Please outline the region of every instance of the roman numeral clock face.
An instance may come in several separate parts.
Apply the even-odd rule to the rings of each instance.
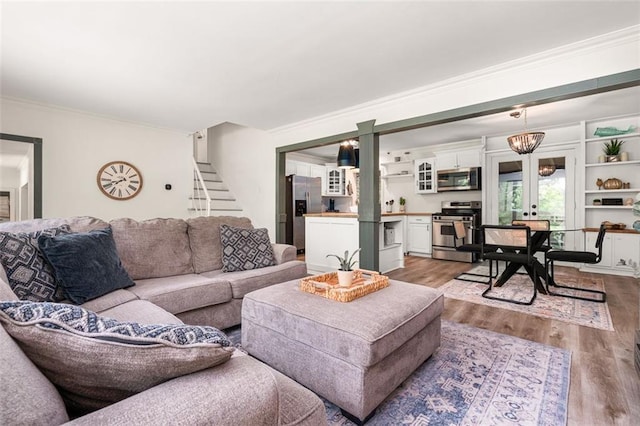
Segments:
[[[104,165],[97,174],[97,183],[101,191],[107,196],[113,199],[120,200],[126,200],[134,197],[140,192],[143,183],[142,176],[137,168],[131,164],[123,161],[114,161]]]

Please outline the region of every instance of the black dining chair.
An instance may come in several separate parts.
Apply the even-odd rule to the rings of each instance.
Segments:
[[[483,236],[482,245],[482,255],[484,259],[490,260],[490,276],[492,272],[491,260],[502,261],[512,264],[519,264],[533,269],[533,294],[531,298],[525,301],[505,298],[496,296],[490,294],[493,289],[493,278],[490,278],[489,284],[489,288],[482,293],[483,297],[490,299],[508,302],[523,305],[531,305],[536,298],[537,294],[536,282],[537,280],[537,269],[533,267],[534,257],[531,251],[531,229],[526,226],[482,225]]]
[[[559,284],[555,281],[554,270],[554,262],[558,261],[575,263],[596,264],[600,262],[602,257],[602,246],[606,230],[605,225],[601,224],[594,247],[598,250],[597,254],[592,252],[586,251],[551,250],[546,253],[545,267],[546,275],[551,278],[547,282],[546,288],[549,295],[558,296],[601,303],[606,302],[606,293],[603,291],[563,285]],[[552,292],[549,287],[561,288],[581,292],[594,294],[595,298],[583,297],[578,295]]]
[[[458,241],[464,241],[467,235],[467,231],[464,222],[460,221],[453,221],[454,237],[454,246],[457,252],[473,253],[477,254],[479,258],[482,258],[482,245],[480,242],[463,244],[458,245]],[[496,275],[489,274],[489,275],[468,272],[464,272],[455,277],[457,280],[487,284],[491,278],[496,278],[498,273],[498,265],[496,261]],[[466,278],[464,276],[477,277],[479,279]],[[483,278],[486,280],[481,280]],[[491,271],[491,264],[490,269]]]

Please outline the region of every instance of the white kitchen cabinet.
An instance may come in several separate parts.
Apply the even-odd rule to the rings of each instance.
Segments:
[[[327,177],[326,186],[326,195],[331,195],[340,196],[345,195],[345,189],[346,183],[345,174],[345,170],[340,168],[334,167],[327,167],[327,171],[326,173]]]
[[[427,158],[415,160],[414,164],[415,192],[419,194],[434,193],[436,192],[436,158]]]
[[[615,233],[611,232],[605,234],[602,247],[602,257],[600,263],[593,265],[585,265],[581,270],[589,272],[593,272],[606,273],[618,275],[634,275],[634,265],[640,264],[640,234],[634,233]],[[596,252],[595,244],[597,237],[597,232],[586,232],[585,239],[585,250],[588,251]]]
[[[407,216],[407,243],[406,252],[413,254],[430,256],[432,252],[432,225],[431,216]]]
[[[480,153],[480,149],[474,149],[470,150],[463,150],[437,153],[436,158],[439,170],[445,170],[472,167],[479,167],[481,163]]]
[[[314,164],[310,164],[309,177],[320,177],[321,179],[322,194],[325,195],[326,191],[327,169],[326,166]]]

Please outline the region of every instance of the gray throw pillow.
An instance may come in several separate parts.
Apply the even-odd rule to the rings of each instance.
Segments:
[[[58,227],[27,233],[18,233],[0,232],[0,262],[4,268],[10,285],[14,293],[22,300],[54,302],[64,300],[64,295],[61,288],[57,285],[53,268],[46,261],[38,245],[38,237],[43,236],[55,236],[71,233],[70,228],[67,224]]]
[[[230,358],[234,349],[225,334],[213,327],[182,325],[145,325],[118,321],[100,316],[78,306],[54,303],[16,302],[0,302],[0,322],[34,364],[56,385],[69,408],[76,415],[104,407],[170,379],[221,364]]]
[[[57,281],[62,288],[66,297],[75,304],[81,304],[118,289],[127,288],[135,284],[123,267],[117,251],[111,228],[109,227],[82,233],[68,234],[55,236],[41,235],[38,239],[39,246],[48,262],[52,265]]]
[[[230,272],[257,269],[269,266],[275,265],[273,249],[266,228],[252,229],[242,228],[238,228],[222,224],[220,227],[220,235],[222,247],[222,252],[223,272]]]

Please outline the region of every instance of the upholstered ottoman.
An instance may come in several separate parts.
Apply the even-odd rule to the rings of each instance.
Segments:
[[[242,310],[242,345],[251,354],[340,407],[345,415],[360,423],[366,421],[381,402],[440,346],[441,315],[444,305],[442,292],[431,288],[392,280],[390,286],[348,303],[342,303],[304,292],[299,289],[299,281],[295,280],[261,289],[245,295]]]

